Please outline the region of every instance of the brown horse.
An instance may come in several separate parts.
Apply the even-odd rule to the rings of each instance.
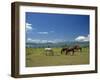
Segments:
[[[73,56],[75,51],[80,51],[78,50],[82,51],[82,48],[78,45],[76,45],[70,48],[66,47],[68,48],[62,48],[61,51],[61,55],[64,51],[66,54],[66,56],[69,52],[73,52],[72,53]]]
[[[75,53],[74,48],[62,48],[61,51],[61,55],[64,51],[66,54],[66,55],[70,52],[72,52],[72,55],[74,55],[74,51]]]
[[[74,51],[78,51],[82,52],[82,47],[78,46],[80,45],[75,45],[73,48],[76,50]]]
[[[66,48],[62,48],[61,50],[61,54],[66,51],[68,50],[67,46]]]

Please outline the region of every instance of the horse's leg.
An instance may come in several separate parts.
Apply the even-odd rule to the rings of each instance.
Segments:
[[[67,56],[68,52],[66,49],[66,54]]]
[[[80,52],[82,52],[82,48],[80,48]]]
[[[54,53],[52,49],[52,56],[54,56]]]
[[[63,52],[63,50],[61,50],[61,55]]]
[[[50,52],[51,56],[53,56],[52,49]]]
[[[53,56],[53,51],[51,49],[49,52],[50,57],[51,56]]]
[[[47,52],[45,50],[45,54],[47,57]]]
[[[46,56],[49,56],[49,52],[50,51],[46,50]]]
[[[75,52],[73,48],[72,53],[72,55],[74,55],[74,51]]]

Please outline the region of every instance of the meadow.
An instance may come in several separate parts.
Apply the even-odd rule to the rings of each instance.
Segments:
[[[82,47],[82,52],[79,51],[75,52],[75,54],[73,56],[69,54],[70,55],[67,55],[63,54],[65,53],[61,54],[61,48],[53,48],[54,54],[54,56],[46,56],[45,53],[44,48],[26,48],[26,67],[35,67],[39,66],[37,67],[44,66],[54,66],[69,65],[76,65],[89,64],[89,48],[87,47],[83,48]]]

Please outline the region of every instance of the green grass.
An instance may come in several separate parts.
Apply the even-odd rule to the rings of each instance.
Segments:
[[[26,48],[26,67],[30,67],[43,66],[51,66],[66,65],[76,65],[85,64],[89,64],[89,48],[84,48],[83,47],[82,52],[75,52],[75,53],[72,57],[69,53],[69,55],[65,55],[63,52],[62,56],[60,52],[61,52],[61,48],[53,48],[54,54],[54,56],[46,56],[45,53],[44,48]]]

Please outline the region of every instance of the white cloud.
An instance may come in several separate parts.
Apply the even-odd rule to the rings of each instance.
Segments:
[[[48,43],[46,42],[54,43],[63,42],[64,40],[59,39],[55,39],[53,40],[41,40],[41,43]]]
[[[27,42],[39,43],[46,43],[50,41],[46,40],[34,39],[29,38],[28,37]]]
[[[41,39],[35,39],[29,38],[28,37],[27,42],[40,43],[48,43],[48,42],[52,43],[63,42],[64,40],[57,39],[53,40],[48,40],[44,39],[40,40]]]
[[[90,36],[88,35],[86,36],[79,36],[75,38],[75,41],[83,41],[81,42],[89,41]]]
[[[41,40],[41,43],[47,43],[49,41],[47,40]]]
[[[27,41],[28,42],[40,43],[41,41],[42,40],[36,39],[34,39],[28,38]]]
[[[26,23],[26,31],[31,30],[32,30],[32,24],[28,23]]]
[[[54,33],[54,31],[45,32],[47,31],[43,32],[36,32],[39,34],[45,34]]]
[[[38,32],[38,34],[48,34],[48,32]]]
[[[49,40],[45,40],[35,39],[29,38],[28,37],[27,42],[39,43],[47,43],[48,41]]]
[[[29,38],[28,37],[27,41],[31,41],[33,39]]]

